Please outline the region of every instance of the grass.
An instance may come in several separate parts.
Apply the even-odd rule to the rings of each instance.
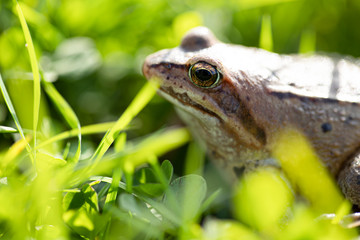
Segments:
[[[350,206],[343,198],[332,180],[319,163],[311,148],[301,134],[292,130],[280,134],[278,144],[273,150],[273,154],[281,163],[288,178],[280,171],[266,169],[246,175],[230,192],[218,187],[211,190],[205,170],[204,155],[195,142],[190,144],[186,156],[185,176],[179,176],[174,173],[174,168],[170,161],[158,161],[160,156],[191,141],[190,133],[184,128],[165,128],[140,138],[132,139],[128,131],[137,124],[132,121],[152,99],[158,86],[152,82],[146,83],[136,95],[117,121],[81,126],[76,113],[71,106],[39,69],[34,45],[19,4],[14,1],[15,10],[20,21],[30,59],[33,79],[32,130],[25,129],[22,125],[3,79],[0,74],[0,89],[15,127],[0,126],[0,132],[17,140],[0,157],[0,237],[7,239],[200,239],[354,239],[357,234],[354,229],[347,229],[341,226],[343,216],[349,213]],[[44,140],[40,122],[44,122],[41,116],[41,92],[47,97],[69,128],[53,134]],[[262,18],[262,24],[260,40],[261,47],[269,50],[273,49],[271,18],[267,16]],[[106,133],[89,156],[80,150],[86,149],[83,139],[86,135]],[[300,45],[301,52],[314,51],[315,39],[311,32],[305,32]],[[318,218],[325,213],[337,213],[334,219]],[[298,201],[294,192],[298,191],[307,199]],[[224,220],[220,216],[226,206],[229,212]],[[48,147],[56,144],[59,150],[49,152]],[[184,16],[192,16],[200,21],[199,15],[192,13]],[[209,177],[218,178],[217,174]]]

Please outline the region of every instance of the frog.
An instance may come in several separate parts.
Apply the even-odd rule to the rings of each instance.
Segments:
[[[279,168],[279,163],[272,157],[271,150],[275,143],[278,132],[288,128],[296,129],[304,135],[325,167],[336,180],[343,193],[355,206],[360,204],[360,61],[352,57],[322,54],[280,54],[253,47],[224,43],[217,39],[209,28],[200,25],[186,33],[178,47],[158,51],[146,57],[142,70],[147,79],[158,79],[160,86],[158,90],[159,95],[175,105],[177,113],[189,128],[193,135],[207,151],[216,166],[222,169],[230,179],[236,179],[249,171],[268,166]]]

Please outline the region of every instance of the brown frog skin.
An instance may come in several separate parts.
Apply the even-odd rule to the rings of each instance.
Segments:
[[[355,204],[360,205],[360,158],[358,153],[360,149],[360,68],[354,59],[334,58],[319,56],[280,55],[260,49],[222,43],[205,27],[199,27],[192,30],[185,35],[180,46],[175,48],[162,50],[147,57],[143,66],[143,72],[147,79],[155,78],[160,79],[159,94],[177,106],[178,113],[190,128],[193,134],[207,149],[210,156],[219,167],[226,169],[229,175],[235,177],[245,171],[264,165],[278,165],[272,158],[270,153],[278,132],[287,128],[294,128],[300,131],[307,137],[317,154],[331,173],[336,177],[344,195]]]

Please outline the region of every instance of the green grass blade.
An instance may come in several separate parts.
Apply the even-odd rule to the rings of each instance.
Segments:
[[[149,80],[139,92],[129,106],[115,124],[103,138],[97,149],[89,162],[95,163],[91,166],[95,167],[98,162],[102,157],[108,149],[113,142],[118,133],[126,127],[130,122],[146,105],[152,98],[155,94],[158,87],[157,83],[154,82]]]
[[[189,145],[185,161],[185,175],[192,174],[194,174],[203,175],[203,171],[205,159],[205,154],[204,150],[200,147],[198,143],[192,141]]]
[[[10,127],[4,126],[0,126],[0,133],[14,133],[19,132],[15,129]]]
[[[122,173],[122,171],[120,167],[116,167],[118,168],[114,169],[112,177],[112,182],[105,200],[105,209],[109,209],[110,206],[114,204],[115,204],[116,199],[118,190],[118,186],[121,179]]]
[[[30,61],[33,75],[33,89],[34,93],[33,106],[33,136],[34,146],[33,150],[35,151],[36,141],[36,133],[38,122],[39,117],[40,101],[40,96],[41,92],[40,85],[40,80],[39,69],[37,61],[37,59],[35,51],[30,32],[27,25],[26,21],[20,6],[18,2],[14,0],[14,3],[16,7],[16,12],[17,12],[24,35],[27,48],[30,57]],[[34,151],[34,155],[35,157],[35,153]]]
[[[129,146],[134,146],[126,149],[122,152],[113,154],[113,155],[105,157],[104,158],[94,171],[93,174],[97,174],[103,172],[107,172],[112,169],[113,169],[121,163],[126,171],[130,171],[141,165],[150,162],[152,165],[153,157],[157,157],[162,155],[187,143],[191,138],[189,131],[185,128],[176,128],[172,129],[167,129],[167,130],[155,133],[138,143],[130,143]]]
[[[75,163],[79,160],[81,152],[81,130],[80,123],[75,113],[71,107],[56,89],[53,85],[53,84],[44,80],[42,82],[43,87],[47,94],[60,112],[66,121],[72,129],[77,129],[78,145],[77,150],[74,156],[70,159],[69,158],[69,162],[74,163]]]
[[[260,48],[262,48],[269,51],[273,51],[273,42],[272,33],[271,18],[269,15],[265,15],[264,17],[263,15],[261,27],[260,38],[259,44]]]
[[[121,165],[128,171],[149,162],[152,164],[153,156],[156,157],[160,156],[187,143],[191,138],[189,131],[185,128],[177,128],[164,130],[155,133],[140,142],[129,142],[129,147],[124,149],[124,151],[106,156],[101,159],[101,164],[97,164],[97,166],[93,167],[94,164],[89,161],[83,161],[84,165],[80,166],[75,172],[72,171],[71,181],[68,181],[69,186],[77,184],[87,179],[93,175],[104,174],[102,173],[110,172],[118,166]]]
[[[299,47],[299,53],[311,53],[315,52],[316,48],[316,35],[314,31],[309,29],[304,31],[303,30],[301,37]]]
[[[81,127],[81,129],[72,129],[68,131],[65,131],[46,140],[37,145],[36,148],[39,149],[49,144],[62,140],[77,136],[81,131],[81,136],[93,134],[106,132],[107,131],[116,124],[115,120],[114,122],[110,122],[95,124],[90,125]]]
[[[1,177],[8,176],[14,173],[14,171],[19,164],[19,159],[17,158],[22,152],[24,148],[28,145],[28,141],[30,141],[30,139],[26,139],[25,141],[22,139],[20,139],[12,145],[6,152],[2,157],[0,163],[0,175]]]
[[[6,89],[5,85],[1,76],[1,73],[0,76],[0,88],[4,99],[7,106],[14,121],[18,131],[24,141],[27,142],[22,128],[15,111],[14,107],[12,103],[9,95]],[[32,150],[29,144],[27,144],[26,147],[27,150],[33,162],[34,162],[34,158]]]

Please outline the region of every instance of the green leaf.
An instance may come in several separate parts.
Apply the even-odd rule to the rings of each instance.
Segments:
[[[17,130],[11,127],[4,126],[0,126],[0,133],[14,133],[18,132]]]
[[[139,218],[142,218],[147,220],[153,224],[157,225],[160,224],[160,220],[156,217],[154,215],[146,205],[144,202],[137,199],[132,195],[130,194],[121,194],[119,198],[119,202],[120,206],[126,210],[131,212],[131,214]]]
[[[205,222],[204,227],[204,236],[206,239],[227,240],[236,240],[240,239],[253,240],[258,240],[263,239],[258,236],[250,229],[236,221],[226,220],[222,220],[210,219]]]
[[[64,196],[63,203],[63,207],[64,211],[63,218],[66,224],[77,233],[81,235],[85,236],[89,238],[94,238],[97,234],[104,226],[108,217],[107,215],[100,215],[99,212],[98,201],[98,197],[95,191],[89,184],[85,184],[82,188],[80,192],[69,192]]]
[[[195,174],[202,175],[203,173],[204,164],[205,158],[205,152],[196,141],[191,141],[189,145],[187,152],[185,163],[185,175],[191,174]]]
[[[98,50],[94,39],[86,37],[76,37],[65,39],[59,44],[49,60],[51,63],[48,68],[47,71],[55,72],[62,77],[69,79],[75,80],[85,78],[92,74],[98,70],[102,63],[101,55]]]
[[[165,177],[166,177],[167,180],[168,178],[168,182],[169,184],[171,180],[173,175],[173,167],[170,161],[168,160],[164,160],[161,165],[161,168],[163,172]]]
[[[286,214],[292,204],[293,198],[292,193],[287,184],[282,178],[278,170],[270,169],[264,169],[249,173],[245,176],[237,187],[234,199],[234,212],[236,217],[243,222],[255,229],[270,235],[270,236],[275,235],[281,230],[279,224]]]
[[[145,196],[152,197],[157,197],[161,196],[164,192],[164,187],[162,184],[158,183],[147,183],[136,186],[133,186],[134,193],[135,192],[139,193]]]
[[[54,170],[59,168],[65,166],[66,162],[65,160],[58,158],[57,158],[46,153],[40,152],[36,154],[38,155],[37,156],[36,161],[38,170],[39,172],[44,171],[48,172],[50,171],[54,171]]]
[[[193,222],[196,218],[200,212],[199,211],[204,200],[206,195],[207,190],[207,186],[204,178],[198,175],[185,175],[187,176],[180,177],[174,180],[171,184],[164,197],[164,203],[168,209],[174,211],[177,215],[181,216],[183,223]]]
[[[149,167],[142,167],[144,168],[140,168],[134,172],[134,185],[137,185],[149,183],[158,183],[157,177],[155,174],[154,170]]]
[[[63,207],[65,211],[73,209],[78,209],[82,208],[87,211],[87,212],[92,213],[98,212],[98,200],[96,192],[89,184],[85,184],[82,188],[80,192],[71,192],[67,193],[64,197],[63,203]]]
[[[159,163],[156,162],[152,168],[148,167],[141,168],[134,172],[134,185],[133,187],[134,191],[144,194],[150,197],[158,197],[162,195],[170,182],[173,172],[173,168],[169,160],[165,160],[162,164],[160,168],[158,168],[161,172],[155,172],[156,168],[155,165]],[[162,175],[164,183],[162,183],[160,178]]]

